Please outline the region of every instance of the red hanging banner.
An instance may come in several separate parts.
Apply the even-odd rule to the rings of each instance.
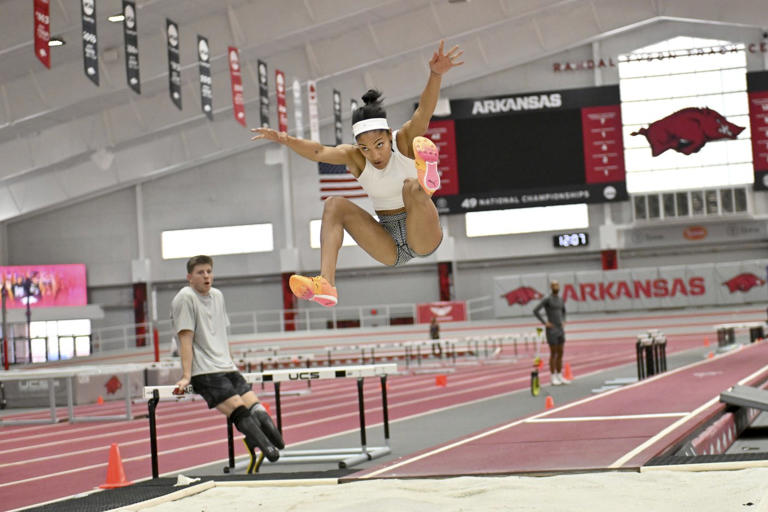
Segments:
[[[278,124],[278,131],[283,132],[287,132],[287,120],[286,93],[285,76],[282,71],[275,69],[276,85],[277,104]]]
[[[232,91],[233,111],[236,121],[245,127],[246,125],[245,111],[243,91],[241,69],[238,48],[230,46],[228,49],[228,57]]]
[[[49,0],[34,0],[34,43],[35,53],[37,57],[46,67],[50,69],[50,51],[49,47],[50,35]]]

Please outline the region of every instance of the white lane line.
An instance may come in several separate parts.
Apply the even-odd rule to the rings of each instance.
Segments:
[[[608,467],[613,468],[617,468],[621,466],[641,452],[658,441],[669,433],[685,423],[709,407],[719,402],[719,394],[686,416],[675,422],[654,436],[650,438],[617,460]],[[768,365],[765,366],[739,381],[738,384],[742,384],[749,381],[768,370]]]
[[[639,453],[685,423],[719,401],[719,395],[708,401],[698,408],[682,418],[670,425],[654,436],[648,439],[637,447],[618,459],[608,467],[611,468],[616,468],[620,467]]]
[[[622,420],[665,418],[680,417],[687,416],[689,412],[672,412],[670,413],[657,413],[630,415],[599,416],[577,417],[553,418],[533,418],[525,422],[527,423],[555,423],[578,422],[599,421]]]
[[[623,390],[644,385],[655,380],[706,364],[712,360],[705,359],[637,382],[632,384],[567,404],[543,412],[493,429],[458,441],[415,457],[407,459],[395,464],[383,467],[371,473],[359,477],[360,480],[373,478],[381,474],[466,444],[498,433],[533,419],[539,418],[608,396]],[[723,355],[719,358],[729,357],[742,351],[734,351]],[[753,374],[758,374],[766,369],[767,365]],[[744,379],[748,380],[751,376]]]

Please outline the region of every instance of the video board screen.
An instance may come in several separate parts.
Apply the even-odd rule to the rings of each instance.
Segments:
[[[628,199],[626,189],[619,90],[618,86],[572,89],[450,101],[451,115],[433,118],[427,136],[433,140],[440,150],[441,189],[434,194],[439,213],[462,213],[473,211],[580,203],[614,202]]]

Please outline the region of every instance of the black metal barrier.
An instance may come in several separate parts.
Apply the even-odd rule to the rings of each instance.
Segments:
[[[667,341],[665,336],[656,332],[643,335],[639,335],[636,344],[637,367],[638,379],[641,380],[666,371],[667,370],[666,351],[666,345]]]
[[[732,327],[722,327],[717,329],[718,347],[722,347],[734,344],[735,342],[735,329]]]

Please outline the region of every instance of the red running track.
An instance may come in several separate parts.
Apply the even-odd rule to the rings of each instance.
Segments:
[[[719,393],[735,384],[758,385],[768,380],[768,342],[761,342],[617,389],[578,401],[425,451],[405,459],[351,475],[348,479],[385,478],[502,474],[539,473],[617,469],[637,469],[651,459],[677,444],[698,427],[724,409],[724,404],[719,403]]]
[[[0,442],[0,509],[6,510],[29,506],[91,490],[105,481],[110,443],[118,443],[128,479],[134,481],[149,478],[151,474],[148,423],[146,417],[131,421],[3,427]],[[514,362],[456,367],[455,373],[448,374],[448,387],[436,387],[434,374],[391,376],[389,380],[390,421],[396,421],[502,395],[528,388],[532,352]],[[225,464],[227,451],[226,423],[218,412],[208,410],[202,401],[176,403],[162,402],[157,410],[159,465],[161,473],[174,473],[203,465],[218,463]],[[358,431],[357,393],[354,380],[315,381],[310,395],[284,397],[282,401],[284,433],[290,449],[329,436]],[[568,344],[568,359],[576,376],[580,376],[635,361],[634,343],[603,341],[595,342],[575,341]],[[376,444],[380,441],[382,416],[378,379],[367,379],[365,389],[369,444]],[[117,414],[125,409],[122,401],[103,405],[79,406],[76,415]],[[701,346],[701,336],[670,336],[668,351],[672,353]],[[146,404],[135,404],[133,413],[146,415]],[[236,456],[245,456],[245,450],[237,435]],[[15,417],[47,417],[48,412]],[[285,393],[293,388],[283,385]]]

